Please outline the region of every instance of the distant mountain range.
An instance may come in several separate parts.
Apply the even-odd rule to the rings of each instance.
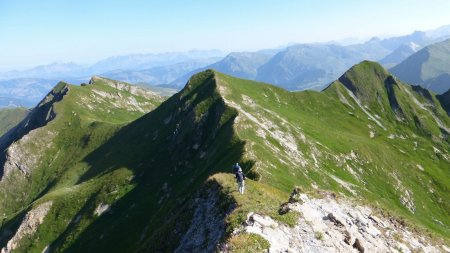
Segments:
[[[417,31],[409,35],[389,38],[384,39],[374,38],[364,43],[344,46],[336,44],[326,44],[320,43],[292,45],[278,52],[271,57],[264,61],[260,53],[249,53],[238,55],[241,57],[233,57],[233,61],[230,60],[230,55],[219,62],[192,72],[193,73],[209,68],[213,68],[224,73],[244,78],[270,83],[290,90],[321,89],[337,78],[347,69],[353,65],[363,60],[368,60],[379,61],[386,66],[392,66],[399,63],[422,47],[443,39],[447,37],[450,33],[443,37],[436,38],[428,36],[426,32],[421,32]],[[188,74],[172,83],[172,85],[182,87],[189,76]]]
[[[56,63],[44,66],[39,66],[29,70],[0,73],[0,80],[12,88],[18,83],[22,84],[28,82],[31,87],[35,84],[48,87],[50,80],[54,84],[58,80],[63,80],[78,84],[87,81],[90,76],[97,75],[132,83],[137,83],[150,86],[161,86],[179,89],[185,85],[190,76],[201,71],[211,68],[233,76],[274,84],[289,90],[322,89],[332,81],[339,77],[346,69],[363,60],[377,61],[389,68],[398,64],[422,48],[434,43],[440,42],[450,37],[450,26],[445,26],[434,30],[423,32],[418,31],[408,35],[381,39],[375,37],[364,43],[348,45],[341,45],[336,42],[326,43],[294,44],[276,49],[267,49],[254,52],[234,52],[227,55],[223,51],[215,50],[164,53],[160,54],[139,54],[111,57],[98,62],[90,66],[84,66],[73,63]],[[29,106],[38,102],[37,97],[43,96],[45,92],[36,93],[26,101],[14,93],[0,95],[0,107],[11,105]],[[444,90],[435,83],[441,83],[448,77],[443,76],[433,76],[433,85],[429,85],[430,89],[441,94]],[[421,84],[417,78],[407,77],[405,81],[412,80],[416,83]],[[35,79],[34,84],[24,80],[25,79]],[[398,72],[393,68],[394,73]]]
[[[108,77],[113,79],[131,83],[163,84],[169,83],[173,81],[186,73],[187,73],[202,67],[213,63],[223,58],[220,57],[213,57],[204,59],[192,60],[168,65],[152,67],[152,68],[141,70],[115,70],[103,73],[102,76]]]
[[[186,52],[175,52],[156,54],[136,54],[111,57],[100,61],[92,65],[80,65],[72,62],[66,63],[53,63],[48,65],[38,66],[34,68],[20,71],[12,71],[0,73],[0,80],[24,78],[57,79],[77,78],[89,80],[90,76],[101,74],[108,72],[123,70],[123,71],[132,70],[144,70],[155,67],[167,66],[181,63],[192,62],[196,62],[207,59],[221,59],[227,54],[218,50],[193,50]],[[207,66],[210,62],[204,62]]]
[[[207,69],[213,69],[238,77],[252,80],[256,79],[258,72],[259,67],[271,59],[274,55],[281,50],[263,50],[256,52],[239,52],[231,53],[221,60],[214,63],[191,71],[178,78],[170,83],[168,86],[178,88],[183,87],[191,76],[196,73],[203,71]]]
[[[408,83],[419,85],[439,93],[443,93],[450,89],[450,39],[439,43],[430,45],[410,56],[401,63],[391,69],[392,73]]]
[[[38,66],[30,69],[18,71],[17,70],[6,72],[0,73],[0,80],[22,79],[24,78],[45,79],[78,78],[89,74],[88,66],[84,66],[71,62],[66,63],[53,63],[48,65]]]
[[[136,54],[121,56],[111,57],[96,63],[90,67],[90,71],[99,74],[106,72],[117,70],[145,70],[156,67],[173,65],[178,63],[195,62],[199,60],[215,58],[219,57],[222,58],[227,54],[222,51],[218,50],[194,50],[186,52],[172,52],[157,54]]]
[[[50,79],[26,78],[21,78],[17,79],[5,80],[0,80],[0,107],[21,107],[21,106],[30,108],[36,106],[37,102],[41,99],[43,95],[47,94],[51,88],[59,81]]]
[[[411,42],[408,44],[404,44],[400,46],[391,53],[379,61],[382,64],[386,67],[392,67],[401,62],[411,55],[418,51],[421,47],[420,45],[413,43],[415,42]]]

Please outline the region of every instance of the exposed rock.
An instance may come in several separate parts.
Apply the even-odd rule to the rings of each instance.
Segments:
[[[263,227],[271,227],[273,228],[278,227],[278,223],[273,220],[269,217],[267,217],[257,214],[253,213],[249,213],[247,216],[247,224],[253,225],[258,224]]]
[[[301,201],[300,197],[301,189],[299,187],[295,187],[291,194],[289,198],[289,203],[294,203],[299,202]]]
[[[31,131],[20,139],[7,148],[5,156],[5,161],[3,169],[3,174],[1,178],[0,177],[0,182],[14,172],[19,172],[26,176],[30,174],[34,168],[36,168],[41,160],[41,159],[46,153],[46,152],[51,146],[52,141],[55,136],[55,133],[45,130],[47,129],[39,128]]]
[[[52,205],[51,201],[42,204],[28,212],[23,219],[20,225],[15,234],[8,242],[6,246],[1,249],[1,253],[9,253],[13,251],[20,246],[20,241],[25,237],[30,237],[36,232],[38,228],[43,222],[45,217],[50,209]]]
[[[43,154],[51,141],[52,135],[51,133],[44,132],[41,128],[49,123],[56,117],[56,113],[54,110],[54,104],[62,100],[65,95],[69,92],[69,87],[66,83],[60,82],[27,116],[26,118],[15,127],[2,136],[0,136],[0,181],[7,174],[16,169],[25,174],[29,173],[39,159],[40,157],[28,156],[28,153],[37,153],[35,152],[28,152],[29,146],[37,147],[38,153]],[[33,138],[33,136],[39,136],[39,138]],[[40,135],[44,133],[44,137]]]
[[[442,247],[434,245],[410,231],[394,219],[380,218],[373,215],[372,210],[368,207],[356,205],[350,202],[342,200],[338,201],[330,196],[320,199],[309,199],[306,194],[301,194],[302,203],[289,204],[290,209],[301,213],[299,221],[293,228],[282,224],[268,217],[252,213],[248,214],[245,229],[246,233],[256,233],[270,242],[270,252],[318,252],[398,252],[396,248],[402,248],[404,252],[440,252]],[[395,234],[399,236],[391,236]]]
[[[278,211],[279,214],[282,215],[283,215],[289,212],[290,210],[289,203],[283,203],[280,207]]]
[[[346,230],[344,232],[344,242],[349,245],[350,245],[351,240],[351,236],[349,232]]]
[[[327,216],[336,226],[340,227],[344,227],[344,224],[339,220],[331,213],[330,212]]]
[[[158,96],[157,94],[149,90],[123,82],[109,79],[98,76],[93,76],[89,82],[90,85],[95,85],[97,81],[98,82],[102,82],[102,83],[114,88],[122,91],[126,91],[134,95],[141,96],[148,98],[150,98]]]
[[[180,244],[174,252],[213,252],[222,237],[223,237],[225,229],[225,215],[230,210],[220,210],[220,204],[221,200],[217,189],[212,188],[202,197],[197,198],[195,205],[196,207],[189,227],[180,241]]]
[[[353,245],[352,244],[353,248],[354,248],[358,250],[358,252],[363,253],[364,253],[364,248],[361,244],[359,240],[360,239],[356,239]]]
[[[97,207],[94,212],[97,216],[99,216],[106,212],[110,210],[110,206],[108,204],[100,203]]]

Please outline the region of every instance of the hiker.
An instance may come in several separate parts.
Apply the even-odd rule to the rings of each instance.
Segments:
[[[238,186],[238,191],[242,194],[244,194],[245,184],[245,179],[246,179],[244,174],[243,173],[242,169],[239,166],[239,168],[235,175]]]
[[[239,169],[241,169],[240,165],[238,164],[240,163],[236,163],[235,165],[234,163],[232,170],[233,174],[236,174],[237,173]]]

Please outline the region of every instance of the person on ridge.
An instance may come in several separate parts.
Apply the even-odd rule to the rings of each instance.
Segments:
[[[240,165],[238,164],[240,163],[236,163],[235,165],[234,163],[232,170],[233,174],[236,174],[237,173],[239,169],[241,169]]]
[[[244,194],[245,184],[245,179],[246,179],[244,174],[243,173],[242,169],[239,166],[239,168],[235,175],[238,186],[238,191],[242,194]]]

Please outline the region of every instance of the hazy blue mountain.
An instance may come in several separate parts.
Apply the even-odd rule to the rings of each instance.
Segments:
[[[58,81],[49,79],[22,78],[20,79],[4,80],[0,81],[0,107],[34,107],[42,98],[46,94],[51,90]]]
[[[429,37],[434,38],[439,38],[446,37],[446,38],[450,37],[450,25],[445,25],[433,30],[426,31],[426,35]]]
[[[272,54],[257,52],[244,52],[240,53],[232,53],[227,56],[222,60],[211,65],[207,68],[213,68],[217,70],[240,78],[251,79],[256,78],[258,68],[268,61],[271,58]]]
[[[364,43],[345,46],[338,45],[330,43],[322,44],[299,44],[289,47],[285,50],[280,52],[258,69],[256,80],[275,84],[284,88],[291,90],[316,89],[321,89],[330,82],[338,77],[347,69],[351,66],[363,60],[379,61],[387,66],[393,66],[417,51],[418,48],[431,44],[439,39],[428,37],[425,32],[417,31],[409,35],[393,37],[382,39],[375,37]]]
[[[335,79],[356,62],[360,61],[362,56],[349,48],[337,45],[313,44],[302,44],[290,47],[274,56],[266,63],[259,68],[257,73],[256,80],[274,84],[292,90],[299,90],[313,88],[320,89],[326,84]]]
[[[209,68],[215,69],[224,73],[242,78],[261,81],[274,84],[290,90],[321,89],[326,85],[340,76],[346,69],[363,60],[381,61],[387,66],[393,66],[415,52],[417,48],[425,46],[437,40],[427,36],[425,32],[415,32],[408,35],[381,39],[375,37],[364,43],[344,46],[333,43],[293,44],[284,49],[268,51],[259,51],[255,53],[232,53],[219,62],[195,70],[179,78],[171,83],[171,87],[182,87],[191,75]]]
[[[219,50],[194,50],[186,52],[172,52],[156,54],[136,54],[111,57],[100,61],[91,66],[90,71],[94,73],[102,73],[114,70],[142,70],[160,66],[165,66],[195,60],[216,57],[221,57],[225,56],[225,53]]]
[[[412,55],[390,70],[401,79],[409,83],[419,85],[439,93],[446,92],[450,87],[450,39],[445,41],[430,45]]]
[[[351,66],[363,60],[379,61],[386,67],[393,67],[421,48],[437,41],[441,41],[450,34],[448,27],[442,27],[435,30],[424,32],[415,32],[408,35],[382,39],[375,37],[364,43],[348,45],[339,45],[335,43],[293,44],[275,49],[266,49],[255,52],[237,52],[226,55],[220,50],[196,50],[185,52],[172,52],[157,54],[137,54],[111,57],[100,61],[90,66],[83,66],[73,63],[58,63],[37,67],[29,70],[0,73],[0,79],[6,80],[24,78],[33,78],[59,80],[63,80],[75,83],[80,83],[86,81],[88,76],[101,75],[115,79],[132,83],[142,83],[154,85],[163,85],[178,88],[184,86],[190,76],[201,71],[211,68],[233,76],[272,83],[290,90],[321,89],[330,82],[338,77]],[[430,85],[437,87],[446,79],[445,76],[434,77]]]
[[[395,50],[391,53],[379,61],[382,65],[388,68],[396,65],[404,60],[411,55],[418,51],[421,47],[420,45],[413,43],[415,42],[410,42],[409,44],[405,44],[401,45]]]
[[[108,77],[113,79],[131,83],[143,83],[152,85],[156,85],[167,84],[188,73],[194,70],[211,64],[221,59],[222,58],[216,57],[203,59],[192,60],[171,65],[165,66],[159,66],[147,69],[141,70],[118,70],[106,72],[100,75],[103,76]]]
[[[242,78],[254,80],[256,78],[259,67],[266,63],[272,56],[276,54],[279,50],[275,49],[268,49],[255,52],[237,52],[231,53],[221,60],[217,62],[192,71],[177,79],[169,84],[173,87],[183,87],[191,76],[196,73],[203,71],[207,69],[214,69],[227,74]]]
[[[416,31],[411,34],[406,35],[402,36],[392,37],[384,39],[379,40],[378,43],[385,48],[393,51],[402,45],[411,43],[412,42],[419,45],[422,45],[431,43],[434,39],[427,36],[425,32],[420,31]]]
[[[219,59],[227,55],[223,52],[218,50],[193,50],[186,52],[172,52],[157,54],[137,54],[111,57],[100,61],[90,66],[80,65],[72,62],[64,63],[54,63],[35,67],[30,69],[18,71],[17,70],[0,73],[0,80],[6,80],[24,78],[37,78],[44,79],[73,80],[79,82],[75,79],[88,80],[91,75],[97,75],[112,71],[131,71],[142,70],[157,67],[172,65],[179,63],[186,63],[192,61],[194,65],[196,61],[214,58]],[[205,61],[206,66],[214,61]]]
[[[38,66],[30,69],[19,71],[12,71],[0,73],[0,80],[16,79],[29,78],[52,79],[56,79],[71,78],[83,76],[87,74],[87,67],[71,62],[66,63],[54,63],[47,65]]]

